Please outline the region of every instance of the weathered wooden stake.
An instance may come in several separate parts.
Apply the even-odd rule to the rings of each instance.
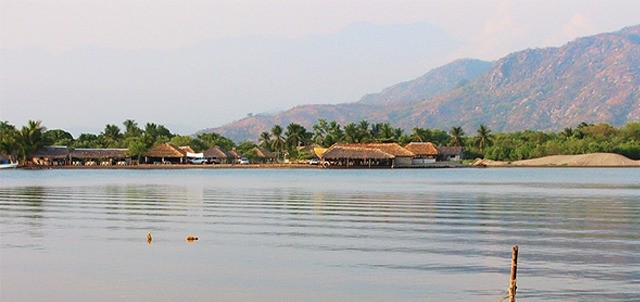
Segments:
[[[516,290],[516,283],[517,267],[518,251],[518,247],[517,245],[513,247],[512,252],[512,258],[511,271],[510,278],[509,297],[509,302],[515,302]]]

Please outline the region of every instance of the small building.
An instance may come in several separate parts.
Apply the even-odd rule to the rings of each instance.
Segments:
[[[356,144],[345,144],[339,143],[333,145],[322,154],[322,159],[325,164],[349,167],[353,167],[357,166],[364,167],[408,167],[412,165],[414,154],[396,143],[378,143]]]
[[[145,154],[145,163],[164,164],[181,164],[186,162],[186,152],[179,147],[173,144],[169,143],[165,143],[163,144],[157,145],[148,150]]]
[[[64,165],[68,164],[69,154],[69,149],[65,146],[47,146],[35,152],[30,155],[31,163],[35,165],[46,166],[51,166]]]
[[[255,147],[254,149],[257,159],[262,163],[271,163],[275,162],[276,158],[276,155],[272,152],[268,150],[259,147]]]
[[[112,165],[127,165],[131,163],[131,158],[127,155],[128,149],[124,148],[78,148],[69,152],[69,159],[73,165],[101,165],[105,166]]]
[[[236,150],[234,147],[233,149],[225,152],[227,155],[227,162],[231,164],[235,164],[239,162],[242,157]]]
[[[415,155],[411,163],[415,166],[419,166],[432,164],[436,162],[437,157],[439,153],[438,150],[433,143],[429,142],[411,142],[404,147]]]
[[[464,154],[463,149],[461,146],[457,146],[451,147],[442,146],[437,148],[439,153],[438,158],[443,161],[459,161],[463,159],[464,159]]]
[[[204,156],[209,162],[217,164],[224,164],[228,163],[228,155],[221,149],[217,146],[215,146],[208,149],[203,152]]]

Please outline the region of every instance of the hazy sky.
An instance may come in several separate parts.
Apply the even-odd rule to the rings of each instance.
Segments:
[[[0,0],[0,46],[4,55],[0,59],[0,74],[5,83],[0,83],[0,118],[21,127],[29,119],[40,119],[49,128],[61,128],[73,131],[100,131],[106,122],[120,125],[124,119],[133,118],[141,123],[152,122],[176,125],[175,131],[182,132],[217,126],[243,117],[245,113],[284,109],[299,104],[323,102],[330,103],[355,101],[363,94],[378,91],[399,81],[410,80],[437,66],[458,58],[469,57],[487,60],[495,60],[511,52],[533,47],[559,46],[577,37],[615,30],[639,23],[640,1],[354,1],[23,1]],[[364,21],[381,26],[420,23],[432,25],[457,44],[417,65],[420,70],[405,61],[406,66],[388,64],[380,67],[394,70],[379,70],[381,75],[374,75],[379,81],[364,79],[355,70],[352,78],[345,76],[340,87],[314,87],[311,83],[322,82],[310,73],[306,83],[296,75],[297,90],[290,91],[295,98],[287,99],[287,85],[282,85],[277,93],[265,88],[269,83],[254,88],[252,82],[243,82],[244,86],[226,78],[227,87],[237,87],[220,94],[203,89],[201,93],[189,97],[216,100],[186,102],[209,115],[190,115],[188,111],[170,112],[176,99],[166,98],[144,85],[136,91],[136,95],[154,95],[154,100],[128,111],[121,108],[106,108],[99,114],[85,112],[86,119],[67,114],[72,104],[65,104],[54,92],[48,102],[36,92],[26,94],[24,90],[12,90],[7,79],[20,78],[15,84],[40,89],[38,85],[28,82],[29,74],[15,74],[17,67],[8,59],[40,49],[58,58],[71,57],[88,47],[111,51],[135,51],[136,55],[174,53],[206,41],[224,41],[241,37],[249,37],[282,41],[301,41],[310,37],[332,37],[355,23]],[[128,93],[115,80],[110,89],[102,89],[96,103]],[[54,82],[66,91],[66,97],[73,96],[73,87],[87,88],[74,82],[78,77],[69,77]],[[82,95],[84,102],[94,102],[91,92]],[[392,61],[404,53],[396,53],[382,59]],[[38,68],[24,68],[30,72],[38,73]],[[219,82],[216,90],[227,90]],[[371,85],[357,85],[364,80]],[[319,92],[331,90],[331,95]],[[39,110],[24,110],[36,106]],[[248,91],[253,91],[253,95],[244,95]],[[195,89],[187,85],[182,89]],[[291,67],[278,65],[285,70]]]

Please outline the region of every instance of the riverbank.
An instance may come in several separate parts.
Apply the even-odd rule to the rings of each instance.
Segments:
[[[640,161],[632,160],[622,155],[611,153],[589,153],[591,154],[573,155],[556,155],[511,162],[488,160],[490,159],[477,159],[471,166],[490,167],[640,167]]]

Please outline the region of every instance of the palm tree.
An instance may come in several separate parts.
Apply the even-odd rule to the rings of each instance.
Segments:
[[[329,132],[329,125],[325,119],[319,119],[317,123],[312,126],[313,132],[313,136],[312,140],[317,144],[324,144],[324,142]]]
[[[385,123],[381,125],[380,130],[380,140],[383,141],[388,141],[392,139],[393,139],[395,130],[390,124],[386,123]]]
[[[359,142],[358,135],[358,130],[357,126],[353,123],[348,123],[344,128],[344,133],[345,137],[344,138],[346,142],[353,143],[357,143]]]
[[[464,142],[463,143],[465,132],[464,134],[464,130],[460,127],[452,127],[450,131],[449,132],[451,138],[450,139],[450,146],[463,146]]]
[[[260,141],[260,146],[267,149],[271,149],[272,142],[271,140],[271,136],[269,132],[268,132],[265,131],[260,134],[259,143]]]
[[[304,127],[298,124],[294,123],[290,123],[287,127],[287,131],[285,134],[286,138],[286,142],[289,148],[294,148],[301,145],[306,145],[307,142],[310,136],[307,131]]]
[[[123,137],[123,135],[119,127],[115,125],[111,124],[107,124],[104,130],[101,134],[102,139],[103,137],[105,147],[116,147]]]
[[[47,129],[41,125],[41,121],[37,121],[29,120],[27,125],[22,127],[17,136],[18,150],[21,156],[24,164],[28,155],[32,153],[41,149],[48,144],[46,139],[43,134]]]
[[[361,120],[358,125],[357,128],[357,132],[358,140],[359,142],[363,142],[371,137],[371,134],[369,130],[369,122],[365,120]]]
[[[0,124],[0,153],[8,156],[9,161],[13,162],[13,156],[17,154],[19,148],[18,139],[18,132],[14,126],[3,120]]]
[[[575,132],[571,127],[566,127],[561,133],[561,135],[568,139],[574,136]]]
[[[276,157],[279,158],[279,156],[282,151],[284,144],[284,140],[282,136],[283,128],[279,125],[274,125],[272,129],[271,130],[271,135],[273,136],[272,143],[272,148],[276,153]]]
[[[124,135],[126,138],[133,137],[138,137],[142,134],[142,130],[139,128],[137,123],[132,119],[128,119],[123,122],[123,124],[125,127],[125,131]]]
[[[488,127],[484,125],[480,125],[479,129],[477,131],[477,135],[475,139],[475,145],[480,149],[483,154],[485,152],[484,151],[487,146],[491,146],[493,143],[491,132],[491,131]]]
[[[395,128],[394,131],[393,138],[397,143],[404,134],[404,129],[403,129],[399,127],[397,128]]]

